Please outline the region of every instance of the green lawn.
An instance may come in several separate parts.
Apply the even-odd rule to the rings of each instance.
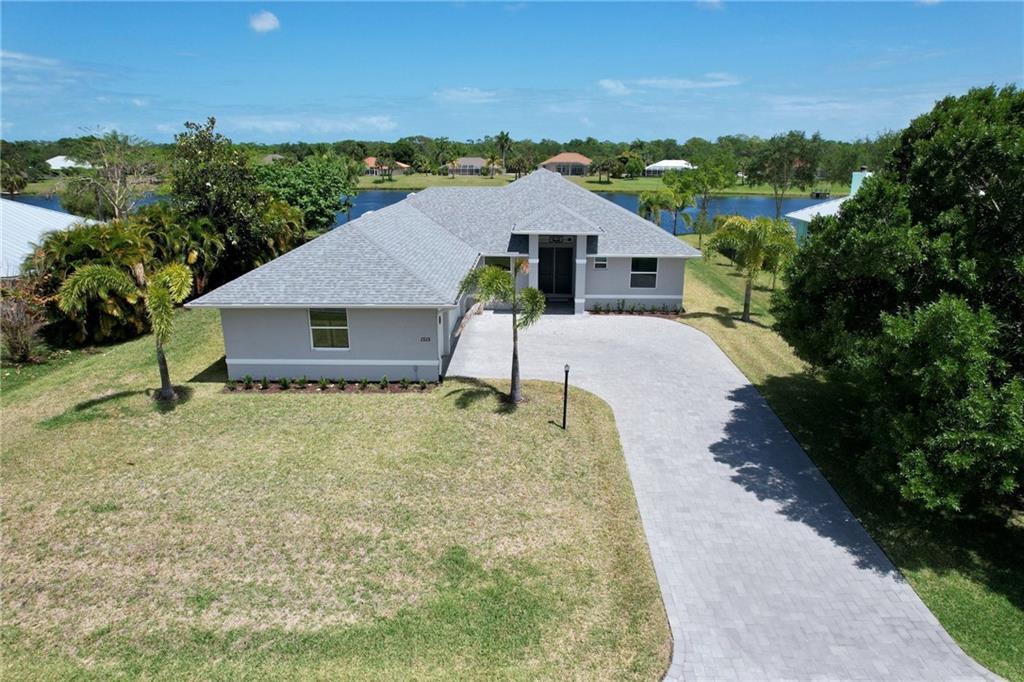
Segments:
[[[591,393],[573,391],[569,432],[559,430],[561,386],[527,382],[528,402],[511,412],[498,399],[502,384],[450,381],[427,393],[343,395],[224,393],[221,331],[214,311],[182,311],[168,355],[172,374],[185,398],[174,409],[157,410],[147,394],[157,382],[151,338],[144,338],[83,355],[3,391],[2,509],[0,649],[7,679],[103,678],[121,676],[168,679],[347,678],[655,679],[664,672],[672,645],[611,411]]]
[[[753,295],[753,324],[741,323],[743,281],[727,260],[718,255],[709,261],[688,262],[683,321],[709,334],[754,384],[936,616],[967,653],[998,674],[1013,680],[1024,680],[1024,518],[1007,521],[1004,516],[969,517],[951,521],[920,514],[867,484],[855,469],[854,453],[863,447],[843,426],[854,420],[843,400],[849,392],[812,374],[770,326],[774,322],[769,310],[770,276],[763,276]],[[682,237],[695,246],[697,237]]]

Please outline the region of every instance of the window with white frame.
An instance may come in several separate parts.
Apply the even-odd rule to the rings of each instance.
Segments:
[[[312,347],[316,349],[347,349],[349,345],[349,340],[347,318],[347,309],[310,309],[309,313]]]
[[[657,284],[657,270],[658,258],[631,258],[630,288],[655,288]]]
[[[608,261],[607,257],[595,257],[594,262],[594,269],[607,269]]]

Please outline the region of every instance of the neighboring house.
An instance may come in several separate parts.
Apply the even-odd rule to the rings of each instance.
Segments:
[[[458,291],[464,275],[483,262],[510,268],[517,257],[528,261],[528,272],[516,276],[519,286],[533,286],[545,293],[551,307],[563,306],[579,314],[590,308],[634,305],[680,307],[682,299],[686,260],[702,254],[639,216],[546,170],[539,170],[506,186],[482,188],[430,187],[388,207],[368,213],[192,301],[187,307],[220,308],[229,377],[309,377],[436,380],[443,372],[452,351],[455,330],[473,300]]]
[[[95,221],[78,216],[7,199],[0,199],[0,234],[2,238],[0,245],[0,278],[7,280],[19,277],[21,265],[33,251],[33,246],[42,243],[45,233],[64,230],[75,224],[91,223]]]
[[[660,177],[667,171],[678,171],[691,170],[695,168],[688,160],[671,160],[667,159],[648,165],[645,169],[645,176]]]
[[[459,157],[451,164],[450,168],[453,175],[480,175],[482,171],[486,166],[486,159],[479,157]]]
[[[365,170],[365,174],[372,175],[378,175],[387,174],[388,167],[377,168],[377,157],[373,156],[369,156],[364,159]],[[394,161],[394,168],[391,172],[391,175],[401,175],[405,173],[410,169],[410,165],[398,161]]]
[[[564,152],[556,155],[541,163],[538,168],[540,168],[564,175],[575,176],[587,175],[593,160],[581,154],[573,152]]]
[[[59,155],[46,160],[46,162],[51,170],[57,171],[71,169],[87,169],[91,168],[91,164],[87,162],[80,162],[63,155]]]
[[[864,168],[852,174],[850,193],[846,196],[826,201],[795,211],[786,214],[786,218],[792,223],[796,232],[797,240],[801,241],[806,236],[809,223],[817,216],[833,216],[838,214],[843,204],[849,199],[856,194],[864,180],[873,174]]]

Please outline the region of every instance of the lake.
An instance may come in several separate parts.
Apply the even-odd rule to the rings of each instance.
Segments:
[[[713,215],[739,215],[750,218],[763,215],[774,216],[774,199],[769,196],[743,195],[716,196],[710,201],[709,212]],[[351,219],[357,218],[369,211],[381,209],[405,198],[411,192],[398,190],[362,190],[354,199]],[[63,212],[59,198],[55,196],[31,195],[3,195],[6,198]],[[635,213],[638,207],[639,197],[635,194],[611,192],[597,192],[600,196]],[[783,199],[783,214],[819,203],[823,200],[801,197]],[[143,197],[139,204],[147,204],[162,200],[166,197],[150,193]],[[664,212],[662,227],[671,233],[672,227],[672,213]],[[346,223],[346,216],[339,212],[336,225]],[[680,216],[678,231],[684,233],[688,231]],[[692,206],[683,212],[694,215],[698,212]]]

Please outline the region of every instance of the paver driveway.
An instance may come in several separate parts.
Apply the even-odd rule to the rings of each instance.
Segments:
[[[874,542],[745,377],[706,335],[682,324],[650,317],[586,316],[547,316],[520,335],[522,377],[562,381],[564,363],[571,364],[570,382],[602,396],[613,408],[674,639],[674,651],[668,679],[835,679],[936,680],[992,678],[960,650]],[[469,319],[447,371],[450,376],[507,378],[511,351],[510,316],[488,312]]]

